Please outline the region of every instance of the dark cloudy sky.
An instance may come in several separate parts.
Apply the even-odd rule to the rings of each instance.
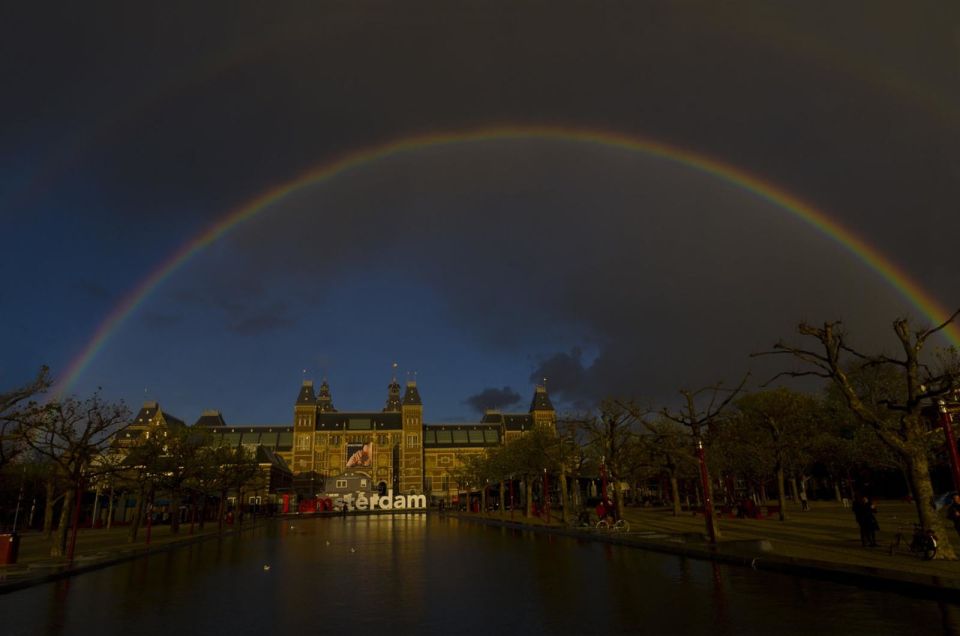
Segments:
[[[118,301],[201,230],[257,195],[354,150],[416,135],[501,125],[566,127],[660,140],[744,170],[808,201],[878,248],[946,307],[960,306],[957,237],[960,233],[960,19],[954,2],[514,2],[365,2],[13,3],[0,14],[0,213],[3,223],[0,387],[22,383],[43,363],[62,375]],[[901,314],[927,319],[877,273],[803,222],[730,183],[662,158],[565,140],[503,139],[425,149],[374,161],[333,180],[303,189],[205,250],[157,288],[110,339],[72,388],[82,394],[97,388],[136,406],[146,396],[191,423],[204,408],[219,408],[230,423],[288,423],[300,379],[328,377],[340,409],[380,409],[395,360],[403,377],[416,370],[428,421],[471,419],[482,405],[527,409],[534,379],[545,377],[559,406],[583,406],[610,392],[665,402],[680,388],[767,371],[746,355],[791,334],[798,320],[843,319],[864,347],[889,346],[889,320]]]

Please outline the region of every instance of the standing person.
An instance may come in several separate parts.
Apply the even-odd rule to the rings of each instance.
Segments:
[[[947,510],[947,517],[953,524],[955,529],[960,536],[960,493],[954,493],[952,500]]]
[[[853,512],[860,529],[860,536],[863,547],[876,547],[876,531],[880,528],[875,515],[877,511],[876,506],[867,495],[862,495],[853,503]]]
[[[799,494],[799,498],[801,505],[801,511],[809,511],[809,507],[807,495],[805,490],[801,489]]]

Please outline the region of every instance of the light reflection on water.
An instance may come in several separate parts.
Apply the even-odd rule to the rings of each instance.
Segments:
[[[463,523],[451,518],[400,515],[278,521],[245,536],[198,544],[0,597],[0,631],[4,634],[93,634],[262,633],[295,634],[385,629],[394,634],[632,633],[787,634],[835,633],[894,634],[917,631],[960,633],[958,607],[818,581],[796,578],[597,543]]]

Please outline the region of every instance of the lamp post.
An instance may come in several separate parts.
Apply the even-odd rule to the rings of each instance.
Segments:
[[[945,401],[942,398],[937,400],[938,406],[940,424],[944,432],[950,460],[951,470],[953,480],[954,490],[960,492],[960,459],[958,455],[956,439],[953,430],[952,416],[948,409]]]
[[[715,544],[717,540],[717,534],[714,515],[712,499],[710,493],[709,475],[708,473],[704,448],[699,426],[694,426],[693,431],[695,439],[697,457],[699,465],[701,481],[701,486],[703,491],[704,513],[708,537],[711,544]]]

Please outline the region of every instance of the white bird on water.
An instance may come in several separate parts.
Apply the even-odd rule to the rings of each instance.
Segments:
[[[356,552],[356,548],[355,547],[351,547],[350,551],[351,553],[355,553]]]
[[[329,547],[331,544],[329,540],[328,539],[325,543],[325,545]]]
[[[263,566],[263,570],[266,571],[270,571],[271,567],[270,565],[266,564]]]

